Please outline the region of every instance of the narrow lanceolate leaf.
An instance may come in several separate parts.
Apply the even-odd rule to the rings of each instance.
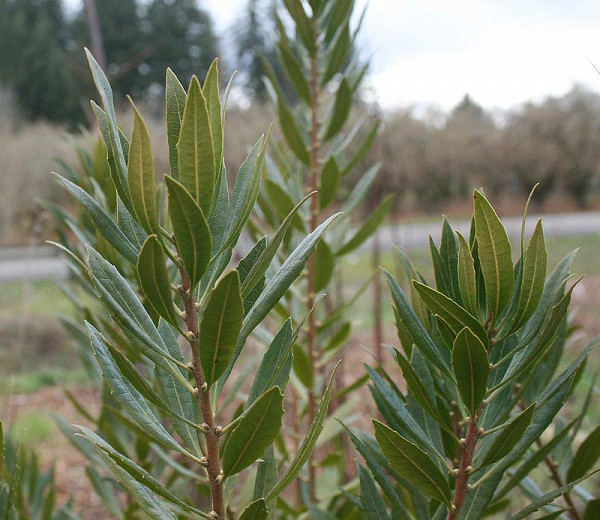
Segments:
[[[443,372],[451,378],[453,374],[450,372],[449,365],[444,358],[415,313],[406,296],[398,284],[389,272],[384,270],[385,275],[389,286],[398,316],[407,329],[414,343],[424,356]]]
[[[373,420],[377,441],[393,470],[427,495],[451,507],[450,503],[451,491],[446,476],[442,474],[438,468],[425,452],[416,445],[401,436],[396,432],[381,422]]]
[[[151,410],[142,395],[129,383],[124,379],[113,360],[105,343],[103,336],[93,326],[86,322],[90,342],[99,365],[102,371],[104,380],[114,395],[133,419],[157,442],[163,446],[180,452],[185,451],[166,430]]]
[[[218,179],[222,164],[223,154],[224,132],[223,125],[222,110],[219,91],[218,72],[218,59],[214,59],[206,75],[203,92],[207,105],[213,142],[214,151],[215,171]]]
[[[478,316],[478,306],[477,295],[476,276],[473,259],[468,242],[460,233],[457,233],[459,245],[458,260],[458,278],[459,290],[464,304],[467,311],[474,316]]]
[[[510,453],[513,448],[523,437],[523,435],[530,423],[537,404],[533,403],[513,418],[496,437],[492,443],[483,460],[482,465],[483,467],[498,461]]]
[[[147,233],[159,232],[156,193],[156,178],[154,160],[150,136],[145,123],[137,109],[132,103],[134,114],[134,121],[128,159],[128,184],[132,202],[138,222]]]
[[[267,180],[265,184],[265,189],[269,198],[269,202],[273,207],[282,220],[294,209],[294,203],[289,194],[288,193],[288,189],[273,181]],[[296,213],[291,220],[292,227],[300,231],[304,231],[304,225],[302,220]]]
[[[82,206],[98,231],[114,248],[130,262],[135,264],[137,260],[138,250],[130,241],[98,203],[84,190],[75,184],[58,174],[54,174],[57,179],[77,200]]]
[[[325,141],[331,139],[338,134],[346,122],[348,118],[352,104],[352,90],[346,78],[344,77],[341,82],[335,95],[335,101],[330,115],[330,119],[324,137]]]
[[[212,241],[209,227],[202,210],[185,187],[175,180],[166,175],[165,180],[168,193],[168,210],[176,241],[178,250],[193,288],[199,282],[207,268],[210,261],[212,249]]]
[[[314,291],[317,292],[321,291],[326,288],[330,281],[335,267],[335,259],[330,247],[324,239],[321,239],[316,247],[314,263],[315,267],[314,280]]]
[[[216,178],[213,139],[211,131],[207,106],[197,78],[193,76],[191,81],[188,92],[181,124],[179,139],[177,144],[178,156],[179,180],[183,185],[193,196],[206,216],[210,214]]]
[[[180,499],[166,488],[147,471],[132,460],[128,458],[113,447],[101,437],[86,427],[81,426],[77,426],[83,437],[93,444],[98,451],[104,454],[104,461],[108,457],[124,471],[128,474],[129,478],[134,480],[141,484],[156,495],[188,511],[208,519],[213,518],[208,515],[194,508]]]
[[[246,507],[243,511],[238,520],[266,520],[268,515],[268,511],[264,497],[253,502]]]
[[[181,125],[186,99],[186,93],[183,87],[174,73],[170,68],[167,68],[166,75],[165,93],[166,113],[167,135],[171,173],[172,178],[178,179],[179,175],[178,163],[177,142],[179,139]]]
[[[321,209],[323,209],[329,205],[334,199],[338,189],[341,178],[341,173],[337,163],[335,157],[331,156],[325,164],[321,176],[321,180],[319,194],[319,204]]]
[[[474,208],[475,234],[478,245],[478,250],[485,286],[488,309],[492,314],[496,320],[510,300],[513,287],[513,268],[510,243],[505,229],[493,208],[488,201],[479,191],[474,190]]]
[[[275,485],[266,498],[267,502],[278,496],[293,482],[300,471],[309,458],[313,450],[317,440],[323,428],[323,423],[325,419],[331,398],[333,389],[333,380],[339,364],[339,361],[333,370],[320,403],[319,408],[306,436],[285,473]]]
[[[221,376],[229,363],[241,329],[244,312],[240,289],[239,273],[235,270],[224,276],[212,292],[207,305],[202,315],[199,332],[199,353],[205,379],[209,387]]]
[[[153,309],[162,317],[170,323],[177,324],[177,316],[171,296],[171,290],[169,277],[166,266],[166,259],[156,235],[150,235],[143,244],[138,260],[137,267],[138,277],[140,281],[140,286]]]
[[[310,103],[310,88],[306,77],[299,64],[298,59],[288,44],[287,40],[280,39],[278,46],[280,52],[281,60],[288,77],[295,88],[298,94],[306,103]]]
[[[413,279],[412,284],[425,304],[433,314],[437,314],[445,321],[455,334],[458,334],[464,327],[468,327],[481,341],[485,345],[489,345],[489,340],[486,331],[476,318],[471,315],[463,308],[445,295],[434,289]]]
[[[283,415],[283,395],[278,387],[273,387],[255,402],[244,414],[239,423],[229,436],[223,452],[223,472],[226,477],[237,474],[257,460],[274,440],[280,429]]]
[[[339,256],[344,255],[354,250],[367,240],[375,231],[384,219],[391,208],[394,196],[392,193],[385,198],[376,208],[367,219],[360,227],[348,242],[341,247],[335,254]]]
[[[570,481],[576,480],[582,476],[593,467],[600,456],[600,425],[591,432],[578,448],[567,473],[567,480]]]
[[[126,161],[124,152],[120,137],[113,101],[113,94],[109,83],[104,73],[88,49],[85,49],[87,59],[97,89],[102,101],[106,118],[107,140],[106,144],[109,149],[109,155],[114,158],[114,165],[116,170],[115,177],[118,181],[115,185],[119,190],[119,194],[128,208],[131,209],[131,200],[126,185]]]
[[[361,465],[357,464],[359,474],[360,486],[360,496],[362,504],[367,516],[371,520],[384,520],[389,518],[389,516],[385,505],[378,491],[373,478],[369,471]]]
[[[585,512],[583,520],[595,520],[600,518],[600,499],[593,499],[588,502]]]
[[[482,342],[466,326],[456,337],[454,341],[452,355],[452,362],[453,370],[461,397],[465,405],[474,417],[482,401],[486,392],[489,369],[489,364],[487,352]]]
[[[522,325],[533,315],[540,301],[544,288],[547,266],[547,254],[541,220],[540,218],[530,239],[528,247],[524,257],[522,275],[522,279],[517,308],[515,316],[517,320],[512,330],[516,330]]]
[[[292,151],[301,162],[307,166],[310,166],[310,157],[307,145],[294,116],[283,98],[281,96],[278,103],[278,113],[281,130],[288,145]]]
[[[570,490],[585,480],[598,473],[600,469],[598,469],[587,474],[576,480],[545,494],[525,508],[513,515],[507,520],[520,520],[528,517],[533,513],[549,503],[551,503],[566,492]]]

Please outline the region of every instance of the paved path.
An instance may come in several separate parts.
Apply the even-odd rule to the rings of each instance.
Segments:
[[[64,279],[67,275],[68,270],[61,256],[53,246],[37,246],[35,247],[0,249],[0,282],[14,280]],[[408,250],[427,246],[429,234],[438,242],[442,220],[437,222],[400,224],[396,226],[389,225],[381,227],[378,233],[382,249],[386,250],[396,245]],[[555,237],[574,235],[585,235],[600,232],[600,212],[555,214],[543,216],[545,235]],[[508,217],[503,220],[511,239],[519,239],[521,228],[521,217]],[[452,227],[468,237],[470,223],[466,221],[451,222]],[[527,232],[531,233],[539,216],[531,215],[528,219]],[[362,249],[367,249],[370,245],[369,241],[362,245]]]

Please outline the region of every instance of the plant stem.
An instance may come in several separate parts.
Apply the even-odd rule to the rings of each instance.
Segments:
[[[208,425],[209,431],[205,433],[206,445],[206,454],[208,462],[207,471],[211,490],[212,506],[213,511],[217,513],[219,519],[225,519],[223,492],[221,481],[221,471],[219,453],[219,439],[215,432],[215,421],[208,389],[204,389],[205,380],[199,357],[199,336],[198,315],[195,305],[193,293],[188,275],[184,268],[180,266],[180,271],[183,289],[182,295],[185,311],[185,322],[187,330],[191,335],[188,339],[190,343],[194,368],[193,372],[198,391],[198,397],[203,420]],[[199,441],[202,445],[202,432],[198,431]]]
[[[319,173],[319,149],[320,145],[319,138],[319,67],[318,44],[318,21],[315,13],[312,19],[315,50],[311,59],[311,163],[309,177],[309,191],[316,191],[318,187]],[[308,289],[307,306],[309,311],[308,322],[308,336],[307,340],[308,354],[312,367],[316,367],[316,318],[314,313],[310,312],[314,305],[315,294],[314,290],[315,268],[314,254],[309,260],[307,280]],[[309,460],[308,479],[309,496],[314,500],[316,493],[316,469],[314,465],[313,455],[312,453]],[[314,387],[308,390],[308,426],[312,425],[316,412],[316,404],[315,391]],[[311,204],[310,233],[317,228],[319,215],[318,204],[318,197],[312,196]]]
[[[464,503],[468,489],[468,481],[472,462],[478,437],[478,421],[482,408],[480,407],[475,416],[469,419],[464,447],[462,452],[459,470],[457,477],[453,504],[453,508],[448,515],[447,520],[456,520],[459,516],[460,511]]]

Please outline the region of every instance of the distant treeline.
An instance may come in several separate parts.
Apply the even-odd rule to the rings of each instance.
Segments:
[[[560,97],[549,97],[539,103],[529,102],[509,112],[494,117],[467,96],[448,115],[432,114],[418,118],[412,109],[399,110],[385,115],[378,146],[374,147],[375,158],[382,159],[383,175],[379,177],[382,191],[393,189],[399,193],[397,205],[427,209],[424,205],[462,198],[468,194],[474,186],[480,186],[495,197],[514,194],[526,196],[536,183],[540,183],[536,193],[536,202],[542,204],[551,194],[566,194],[581,208],[589,203],[600,168],[600,95],[575,85],[571,91]]]

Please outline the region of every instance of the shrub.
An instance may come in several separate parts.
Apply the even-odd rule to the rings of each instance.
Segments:
[[[375,438],[364,432],[349,433],[369,469],[360,467],[361,503],[370,518],[411,517],[442,519],[478,519],[497,512],[512,511],[511,520],[525,518],[542,508],[554,518],[563,514],[574,519],[583,518],[575,495],[590,508],[598,507],[579,485],[599,470],[592,470],[600,452],[597,447],[598,428],[593,431],[575,452],[575,444],[589,400],[575,419],[566,424],[558,414],[580,380],[585,360],[598,340],[594,340],[564,369],[562,357],[568,332],[568,309],[574,287],[570,270],[575,253],[568,254],[546,278],[547,256],[541,219],[537,224],[525,249],[523,232],[515,266],[508,236],[493,208],[481,192],[475,191],[472,225],[469,240],[454,232],[445,220],[439,249],[432,241],[431,247],[435,284],[429,285],[402,255],[400,259],[411,286],[406,293],[389,272],[385,272],[392,295],[401,350],[391,348],[407,387],[403,392],[386,371],[367,368],[371,379],[371,392],[384,421],[373,420]],[[531,472],[544,463],[556,488],[544,494]],[[519,488],[532,503],[515,513],[515,488]],[[562,495],[567,510],[548,505]],[[552,425],[555,434],[550,440],[542,435]],[[381,487],[385,500],[378,494],[375,482]]]

